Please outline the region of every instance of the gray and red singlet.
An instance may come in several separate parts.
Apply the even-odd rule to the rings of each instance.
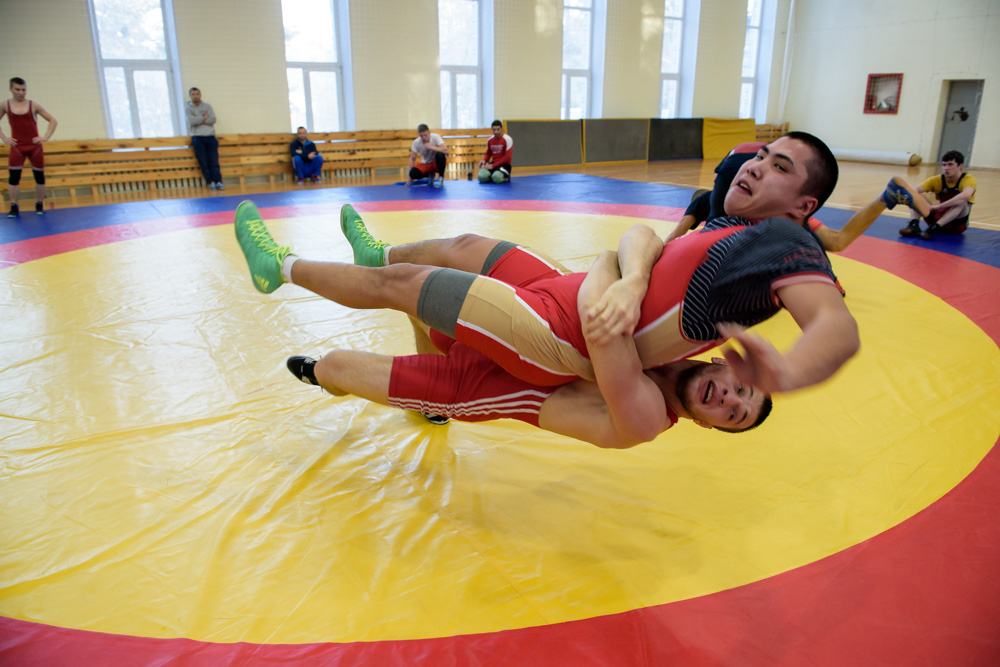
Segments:
[[[819,240],[809,230],[790,220],[770,219],[755,223],[731,216],[710,221],[704,229],[668,243],[654,266],[634,337],[644,368],[653,368],[695,355],[724,342],[714,325],[729,321],[748,327],[768,319],[783,307],[775,292],[782,287],[797,282],[821,282],[836,287],[836,278]],[[477,277],[464,301],[455,330],[456,339],[490,357],[510,373],[533,385],[554,386],[580,379],[594,380],[577,308],[577,294],[586,274],[554,275],[527,281],[510,279],[517,271],[505,267],[508,263],[515,267],[524,248],[514,248],[502,257],[486,275]]]

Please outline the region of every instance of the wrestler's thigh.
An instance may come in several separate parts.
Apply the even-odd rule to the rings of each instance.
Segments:
[[[487,259],[487,264],[483,266],[482,274],[508,284],[520,287],[525,287],[539,280],[551,279],[571,272],[556,261],[534,250],[507,242],[500,242]]]

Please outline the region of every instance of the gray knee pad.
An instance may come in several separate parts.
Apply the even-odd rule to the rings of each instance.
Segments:
[[[438,331],[454,338],[456,326],[462,306],[472,284],[477,276],[473,274],[448,268],[439,268],[430,273],[424,281],[418,300],[417,309],[417,317],[424,323]]]

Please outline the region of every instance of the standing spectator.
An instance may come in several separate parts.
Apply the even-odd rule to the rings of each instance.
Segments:
[[[920,226],[920,212],[911,208],[911,220],[908,226],[899,230],[900,235],[907,237],[919,236],[925,240],[931,240],[934,233],[939,233],[955,235],[963,233],[967,228],[977,185],[975,177],[964,172],[964,155],[958,151],[948,151],[942,157],[942,174],[925,180],[916,190],[920,193],[934,193],[939,203],[930,206],[930,214],[923,216],[929,227],[921,233]]]
[[[314,182],[319,182],[321,178],[321,172],[323,161],[322,156],[318,154],[315,144],[308,139],[306,128],[300,126],[297,130],[297,138],[291,142],[290,146],[293,168],[298,184],[302,184],[305,178],[309,178]]]
[[[225,190],[221,178],[218,155],[218,142],[215,136],[215,130],[216,116],[211,105],[201,99],[201,91],[193,86],[189,91],[190,100],[186,105],[186,117],[192,139],[192,145],[200,166],[204,178],[209,184],[210,189]]]
[[[511,137],[503,132],[501,120],[494,120],[491,127],[493,135],[488,141],[484,159],[479,162],[478,180],[483,184],[490,180],[496,183],[509,182],[512,166],[512,153],[513,141]]]
[[[12,218],[19,217],[19,183],[25,158],[31,163],[36,185],[36,214],[44,216],[44,204],[45,188],[43,142],[48,141],[57,127],[57,120],[39,104],[26,98],[26,82],[17,76],[9,80],[12,97],[0,109],[0,118],[6,115],[10,124],[11,136],[5,136],[0,128],[0,138],[10,146],[8,161],[9,169],[9,192],[11,207],[7,217]],[[40,137],[37,125],[36,115],[40,115],[48,122],[46,134]]]
[[[414,140],[410,150],[407,186],[411,185],[414,180],[427,177],[435,187],[442,187],[449,149],[440,135],[430,132],[427,124],[419,124],[418,129],[418,138]],[[416,159],[419,155],[423,163],[417,164]],[[436,172],[437,178],[433,177]]]

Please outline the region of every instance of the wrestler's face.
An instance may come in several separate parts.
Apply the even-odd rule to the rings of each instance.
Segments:
[[[766,396],[755,388],[744,385],[737,380],[730,369],[725,363],[717,362],[704,364],[690,368],[682,372],[678,380],[677,392],[683,406],[693,420],[704,426],[725,428],[731,430],[743,430],[755,424],[760,414]]]
[[[189,96],[191,100],[195,105],[199,105],[201,101],[201,91],[196,89],[189,91]]]
[[[299,140],[303,143],[307,141],[307,132],[305,128],[299,128],[297,131],[297,136]]]
[[[493,126],[492,129],[493,136],[498,138],[502,137],[503,133],[503,129],[502,126]]]
[[[947,181],[954,182],[962,172],[962,167],[963,166],[952,160],[942,162],[942,172]]]
[[[19,84],[15,83],[11,85],[10,90],[12,94],[13,99],[17,101],[23,101],[26,96],[26,84]]]
[[[429,130],[417,133],[418,135],[425,145],[429,145],[430,139],[430,134]]]
[[[755,221],[771,217],[789,218],[799,222],[803,221],[817,204],[816,196],[801,194],[808,176],[806,168],[807,162],[814,159],[813,149],[801,141],[787,137],[783,137],[770,144],[761,148],[755,157],[744,163],[737,173],[726,195],[724,205],[727,214]]]

